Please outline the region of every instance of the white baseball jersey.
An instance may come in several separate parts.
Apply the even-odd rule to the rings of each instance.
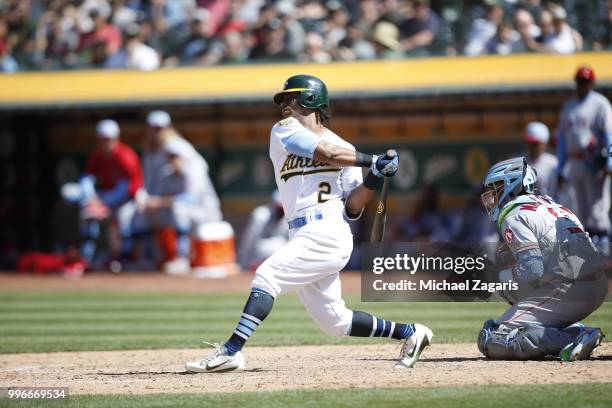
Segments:
[[[601,177],[599,173],[606,157],[608,169],[612,169],[612,158],[607,154],[612,143],[612,107],[606,97],[594,91],[590,91],[583,99],[572,98],[563,106],[559,125],[558,152],[559,164],[558,173],[565,174],[574,193],[575,201],[573,209],[587,227],[598,235],[608,235],[611,229],[609,216],[610,206],[610,177]]]
[[[286,218],[290,220],[303,215],[315,209],[320,209],[327,214],[341,216],[344,207],[343,200],[349,192],[362,183],[363,179],[361,169],[356,167],[345,167],[335,166],[289,153],[285,148],[281,140],[297,132],[308,131],[297,119],[290,117],[276,123],[271,130],[269,152],[274,168],[276,181]],[[355,150],[354,146],[344,140],[327,128],[320,139],[344,148]]]
[[[606,135],[612,135],[612,107],[606,97],[599,93],[591,90],[586,97],[582,99],[575,97],[566,102],[562,110],[559,126],[559,131],[560,145],[564,146],[567,153],[571,154],[581,152],[595,145],[599,140],[605,140]],[[599,146],[606,148],[609,146]]]
[[[595,262],[598,258],[598,254],[578,218],[569,209],[554,202],[550,197],[537,195],[521,195],[504,206],[498,223],[503,238],[515,256],[520,251],[539,248],[542,254],[544,265],[544,275],[541,280],[549,282],[559,278],[566,279],[582,278],[589,268],[581,267],[584,260],[592,262],[596,270],[600,265]]]
[[[174,195],[187,193],[197,199],[197,203],[193,203],[202,214],[199,218],[209,221],[218,221],[222,219],[220,207],[220,202],[209,176],[209,167],[205,160],[186,139],[176,136],[170,141],[178,146],[180,151],[179,155],[183,161],[180,175],[171,174],[166,154],[162,148],[150,154],[145,157],[145,185],[148,193],[152,195]]]
[[[528,158],[527,160],[528,164],[536,170],[537,174],[537,185],[540,195],[552,195],[556,188],[556,184],[558,160],[555,156],[545,151],[544,153],[534,161]]]

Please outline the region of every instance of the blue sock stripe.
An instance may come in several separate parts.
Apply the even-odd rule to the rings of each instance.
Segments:
[[[249,328],[249,329],[254,330],[258,327],[258,324],[251,321],[247,319],[243,318],[241,318],[238,323],[240,325],[242,325]]]
[[[239,330],[250,337],[253,333],[255,331],[247,326],[246,326],[239,322],[237,325],[236,329]]]
[[[414,331],[414,328],[412,324],[406,324],[403,332],[402,335],[403,338],[407,338],[413,335]]]
[[[246,313],[242,313],[241,318],[243,318],[251,321],[252,322],[257,324],[257,325],[261,324],[261,320],[256,317]]]
[[[392,325],[390,321],[386,321],[385,319],[384,323],[385,323],[381,337],[389,337],[389,335],[391,331]]]
[[[378,319],[377,324],[377,328],[374,334],[374,337],[381,337],[382,332],[384,328],[384,319]]]
[[[248,338],[253,334],[252,330],[250,333],[247,333],[245,329],[238,327],[237,326],[234,332],[235,333],[248,340]]]
[[[372,330],[369,336],[369,337],[373,337],[375,333],[377,326],[377,318],[373,316],[372,315],[373,322],[372,320],[373,324]]]
[[[229,341],[225,343],[224,346],[227,351],[229,355],[233,355],[237,353],[241,349],[240,345],[236,343],[233,341]]]

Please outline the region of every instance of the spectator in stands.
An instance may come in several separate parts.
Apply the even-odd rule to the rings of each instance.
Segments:
[[[398,59],[404,57],[401,44],[399,41],[399,30],[393,23],[385,21],[380,21],[375,27],[371,38],[375,48],[377,58],[382,59]]]
[[[605,6],[602,8],[599,26],[599,33],[595,42],[593,45],[594,50],[612,49],[612,0],[608,0]]]
[[[523,0],[520,6],[524,8],[534,19],[539,21],[540,16],[542,12],[545,8],[541,0]]]
[[[70,68],[79,66],[77,52],[80,41],[80,37],[76,25],[76,9],[71,5],[67,5],[62,9],[58,11],[62,14],[47,13],[41,18],[37,32],[37,43],[42,45],[41,54],[41,66],[47,69]]]
[[[134,8],[127,5],[127,0],[113,0],[111,3],[111,24],[121,31],[125,31],[129,25],[134,24],[138,22],[142,13],[140,10]],[[153,3],[151,7],[154,8],[159,1]]]
[[[35,40],[36,23],[31,14],[31,3],[28,1],[19,1],[15,0],[8,3],[6,15],[6,21],[8,25],[8,40],[12,56],[15,60],[20,68],[27,68],[25,69],[37,68],[36,49]]]
[[[122,42],[121,32],[109,22],[109,18],[102,15],[99,11],[94,9],[90,13],[90,18],[92,19],[94,26],[93,32],[89,35],[85,36],[82,40],[81,48],[87,49],[96,45],[96,44],[103,43],[106,48],[106,55],[111,56],[117,52],[121,46]]]
[[[540,28],[542,33],[541,37],[534,41],[529,32],[525,30],[521,33],[523,40],[527,47],[533,51],[540,52],[560,54],[567,54],[582,50],[582,39],[579,33],[572,29],[566,21],[567,15],[566,11],[560,6],[554,6],[550,11],[546,10],[541,12],[540,19]]]
[[[126,27],[124,53],[125,51],[125,68],[134,69],[146,71],[158,69],[160,65],[160,58],[156,50],[141,41],[139,36],[140,32],[139,28],[137,24],[131,24]]]
[[[207,37],[212,37],[220,28],[230,12],[231,4],[231,0],[197,0],[197,4],[200,9],[208,12],[207,24],[203,33],[201,33]]]
[[[5,69],[53,69],[95,67],[113,68],[126,67],[125,56],[114,56],[122,45],[120,32],[125,33],[132,24],[139,24],[138,40],[133,43],[134,55],[144,55],[145,62],[133,61],[128,65],[137,69],[154,69],[158,66],[203,65],[257,61],[316,61],[373,59],[374,45],[370,41],[378,22],[389,22],[399,28],[402,51],[406,56],[427,55],[438,50],[453,56],[459,45],[456,35],[458,12],[448,12],[452,7],[443,2],[432,2],[432,8],[427,0],[331,0],[324,2],[313,0],[147,0],[79,0],[31,1],[5,0],[6,6],[0,10],[0,47],[4,52]],[[567,12],[558,4],[537,0],[509,1],[486,0],[486,17],[473,20],[463,52],[467,55],[480,55],[486,52],[500,54],[524,51],[507,25],[501,26],[505,12],[514,16],[515,29],[520,33],[526,50],[551,53],[571,53],[583,49],[582,36],[567,24]],[[612,35],[612,2],[582,5],[566,1],[574,23],[581,24],[587,43],[585,48],[596,50],[610,46]],[[479,5],[469,1],[460,12],[466,15],[478,14]],[[6,23],[8,33],[2,38],[2,20]],[[148,47],[154,49],[161,62],[156,64],[154,55]],[[590,23],[600,14],[602,24]],[[535,16],[541,27],[532,24]],[[2,41],[10,43],[8,48],[2,46]]]
[[[347,61],[375,59],[376,55],[376,51],[374,46],[371,42],[366,40],[364,29],[359,25],[354,23],[348,26],[346,36],[338,45],[337,49],[332,50],[332,55],[335,60]]]
[[[145,236],[152,233],[158,238],[164,257],[162,269],[168,273],[187,273],[190,269],[189,257],[190,253],[190,235],[200,223],[221,221],[220,203],[208,174],[208,165],[204,159],[187,140],[181,137],[173,127],[170,116],[165,111],[153,111],[147,116],[148,132],[143,161],[145,189],[137,198],[137,210],[132,221],[132,230],[136,236]]]
[[[524,139],[526,146],[526,156],[528,164],[532,166],[537,172],[537,185],[539,194],[553,196],[556,192],[556,182],[558,162],[556,157],[546,151],[548,147],[549,139],[549,129],[544,123],[538,122],[529,122],[525,130]]]
[[[255,271],[258,266],[273,253],[286,244],[288,240],[288,226],[284,216],[283,209],[278,190],[273,193],[272,202],[257,207],[252,211],[242,236],[238,252],[238,261],[241,267],[245,270]]]
[[[252,36],[247,33],[243,33],[236,31],[228,31],[219,39],[214,40],[209,48],[209,50],[199,62],[203,65],[212,65],[221,63],[226,64],[232,64],[247,63],[253,43]]]
[[[347,10],[337,1],[331,1],[326,4],[330,10],[328,16],[323,25],[322,31],[325,42],[326,49],[333,50],[337,48],[339,43],[347,36],[348,26],[350,18]]]
[[[318,32],[314,31],[309,31],[306,35],[304,51],[298,56],[298,61],[305,62],[326,63],[331,61],[331,56],[326,47],[324,41],[323,37]]]
[[[529,37],[534,40],[538,38],[541,34],[541,30],[535,22],[533,17],[531,13],[525,9],[520,8],[515,11],[514,17],[514,21],[515,27],[518,32],[518,34],[523,33]],[[525,51],[525,47],[523,44],[523,49],[521,52]]]
[[[482,18],[474,20],[467,36],[467,43],[464,49],[465,55],[473,56],[484,54],[486,44],[495,36],[498,30],[498,26],[502,23],[504,16],[504,10],[501,5],[494,3],[487,6],[486,18]]]
[[[8,73],[12,73],[17,71],[19,67],[15,59],[11,56],[10,52],[10,48],[8,44],[0,45],[0,72]]]
[[[385,21],[393,23],[397,26],[410,16],[413,11],[413,7],[411,3],[404,0],[381,0],[379,7],[379,12],[380,16],[377,21]]]
[[[263,5],[266,3],[265,0],[237,0],[239,1],[232,2],[237,10],[236,13],[239,19],[245,23],[247,27],[254,25],[257,21],[259,17],[259,13]]]
[[[197,64],[201,57],[205,55],[209,48],[213,39],[211,32],[211,23],[212,25],[210,14],[206,9],[199,8],[195,12],[189,26],[189,32],[182,45],[180,48],[180,62],[184,64]]]
[[[289,46],[290,42],[290,34],[280,18],[272,18],[268,23],[261,27],[256,31],[256,43],[251,52],[250,58],[254,60],[269,61],[286,61],[297,58]]]
[[[437,35],[440,28],[440,19],[436,13],[430,8],[428,0],[413,0],[413,15],[399,24],[400,36],[400,42],[404,52],[413,55],[427,55],[427,47],[433,43]]]
[[[251,51],[254,44],[254,39],[250,33],[232,31],[227,33],[223,37],[223,51],[220,62],[224,64],[242,64],[247,63]]]
[[[9,28],[6,19],[0,17],[0,72],[8,73],[17,71],[19,67],[17,62],[11,55],[11,45],[8,39],[9,32]]]
[[[487,54],[507,55],[525,51],[525,47],[518,32],[514,30],[513,26],[509,21],[504,21],[498,26],[496,35],[486,43],[485,50]]]

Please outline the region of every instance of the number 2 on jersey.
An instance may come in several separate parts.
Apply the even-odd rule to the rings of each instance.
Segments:
[[[319,189],[318,198],[318,202],[321,203],[328,201],[330,198],[329,196],[331,192],[331,185],[327,182],[322,182],[318,185]]]

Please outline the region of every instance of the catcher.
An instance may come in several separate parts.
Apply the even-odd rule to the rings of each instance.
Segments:
[[[480,196],[490,218],[498,227],[509,250],[508,256],[516,263],[512,268],[500,271],[500,281],[514,280],[519,286],[518,291],[499,293],[512,305],[498,320],[487,320],[478,337],[478,348],[487,358],[503,360],[526,360],[541,359],[550,355],[558,355],[562,361],[584,360],[589,358],[604,336],[599,328],[584,327],[580,322],[599,307],[607,295],[608,285],[604,269],[604,258],[595,247],[579,219],[569,210],[553,201],[550,197],[536,194],[535,188],[537,175],[522,156],[495,164],[488,172],[484,180],[485,192]]]

